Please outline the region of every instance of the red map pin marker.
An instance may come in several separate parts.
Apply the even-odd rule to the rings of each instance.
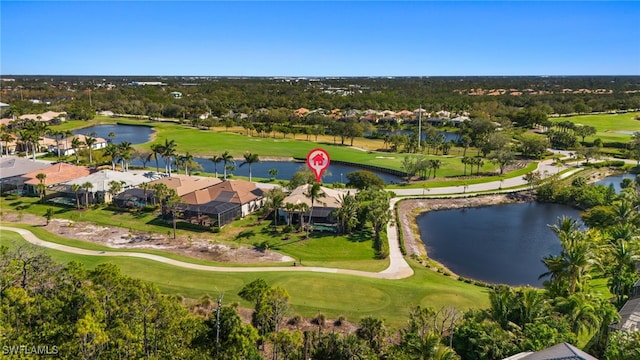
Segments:
[[[319,148],[317,148],[310,151],[307,156],[307,165],[314,173],[317,182],[320,183],[322,174],[329,166],[330,162],[330,157],[326,150]]]

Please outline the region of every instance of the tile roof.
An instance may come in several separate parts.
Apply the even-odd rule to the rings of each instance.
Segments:
[[[66,112],[60,112],[48,111],[41,114],[27,114],[19,116],[20,119],[31,119],[33,120],[46,122],[62,116],[66,115]],[[37,118],[40,117],[40,119]]]
[[[27,179],[24,184],[36,185],[41,182],[36,177],[39,173],[43,173],[47,175],[44,184],[48,186],[68,181],[89,175],[91,172],[88,167],[77,166],[64,163],[57,163],[45,168],[27,173],[22,176]]]
[[[165,184],[170,189],[176,190],[178,196],[182,196],[191,192],[212,186],[213,185],[221,183],[220,179],[213,177],[187,176],[185,175],[173,175],[170,177],[166,177],[150,182],[150,185],[161,184]]]
[[[209,203],[214,201],[223,202],[227,202],[239,204],[244,204],[263,197],[263,190],[256,187],[254,183],[243,180],[227,180],[215,185],[188,193],[182,196],[182,202],[194,205],[199,205]]]

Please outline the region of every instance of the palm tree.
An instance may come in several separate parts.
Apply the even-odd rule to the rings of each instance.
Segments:
[[[188,152],[185,152],[187,153],[179,157],[180,162],[185,168],[185,175],[189,176],[189,168],[190,164],[194,161],[194,156]]]
[[[278,169],[274,168],[272,168],[268,170],[268,174],[271,176],[271,180],[274,180],[275,178],[278,174]]]
[[[140,185],[140,186],[143,190],[144,202],[145,208],[147,205],[147,191],[150,189],[151,185],[147,182],[145,182]]]
[[[232,155],[227,151],[225,151],[221,156],[221,160],[224,164],[224,180],[228,179],[227,178],[227,165],[233,163],[234,163],[234,159]]]
[[[11,134],[7,132],[2,132],[4,133],[0,134],[0,141],[3,142],[4,142],[4,151],[7,156],[9,155],[9,151],[8,142],[13,140],[13,138]],[[0,154],[1,156],[1,152]]]
[[[40,196],[40,199],[41,203],[44,199],[46,190],[45,180],[47,176],[45,173],[38,173],[35,177],[39,180],[39,184],[36,187]]]
[[[65,143],[65,151],[69,149],[69,146],[68,141],[69,137],[73,136],[74,135],[72,131],[70,130],[65,130],[63,131],[62,132],[64,137]]]
[[[171,210],[173,229],[173,238],[175,241],[176,237],[177,220],[181,198],[179,197],[174,189],[169,189],[168,194],[165,201],[166,207],[170,212]]]
[[[343,234],[352,232],[358,222],[358,203],[353,195],[349,194],[340,195],[340,200],[341,206],[334,211],[334,215],[338,222],[338,226],[339,232]]]
[[[249,168],[249,180],[251,183],[252,179],[252,164],[258,162],[259,162],[259,158],[257,154],[253,153],[246,153],[243,155],[245,160],[240,166],[243,166],[244,164],[248,164]]]
[[[270,191],[265,195],[266,199],[265,203],[263,207],[265,213],[264,217],[266,218],[269,214],[274,213],[274,226],[277,227],[278,223],[278,219],[279,215],[278,214],[279,209],[283,207],[283,201],[286,195],[282,189],[277,187]]]
[[[562,217],[557,224],[550,227],[558,237],[563,248],[560,255],[556,256],[547,256],[542,260],[548,270],[538,278],[550,277],[549,281],[545,282],[545,286],[549,286],[552,292],[558,291],[564,292],[568,295],[574,294],[577,290],[582,290],[585,284],[585,280],[589,279],[589,271],[594,262],[594,255],[592,246],[592,242],[588,238],[586,232],[580,230],[577,220],[567,217]]]
[[[440,160],[430,160],[430,167],[431,169],[432,167],[434,176],[433,174],[434,180],[436,177],[436,170],[440,168],[442,164]]]
[[[111,143],[104,148],[104,155],[110,157],[112,166],[112,170],[115,171],[116,161],[117,160],[120,153],[118,146],[115,145]]]
[[[133,151],[133,148],[131,143],[126,141],[124,141],[118,145],[118,147],[120,158],[122,162],[122,171],[124,172],[128,171],[129,163],[131,159]]]
[[[622,225],[615,225],[609,232],[610,241],[604,247],[605,258],[603,266],[605,274],[609,277],[607,284],[611,293],[615,295],[617,305],[622,306],[626,300],[627,296],[630,294],[637,275],[636,264],[640,259],[640,251],[636,244],[636,237],[632,228],[629,224],[625,223]]]
[[[563,297],[558,298],[557,306],[563,314],[567,314],[571,326],[571,330],[575,333],[578,334],[583,331],[589,333],[599,327],[599,319],[596,308],[597,310],[596,300],[590,294],[580,293],[575,293],[565,298]]]
[[[109,132],[108,137],[109,141],[108,139],[109,143],[113,143],[113,138],[117,135],[113,132]]]
[[[222,162],[222,157],[218,155],[214,155],[214,156],[209,159],[209,160],[213,162],[214,166],[215,177],[217,178],[218,177],[217,168],[217,164],[221,162]]]
[[[307,184],[307,190],[304,195],[311,200],[311,205],[309,211],[309,215],[307,223],[307,238],[309,235],[309,226],[311,224],[313,209],[315,202],[321,198],[327,196],[322,190],[320,184],[316,182],[312,184]]]
[[[89,154],[89,164],[93,163],[92,156],[92,152],[93,146],[97,141],[97,139],[93,137],[89,136],[85,136],[85,139],[84,144],[87,146]]]
[[[92,183],[87,181],[80,186],[84,189],[85,195],[85,208],[87,208],[88,210],[89,204],[89,191],[93,188],[93,184]]]
[[[156,166],[156,172],[159,173],[158,155],[161,155],[164,151],[162,144],[153,144],[150,146],[151,152],[152,150],[152,155],[155,160]]]
[[[109,189],[108,191],[111,196],[112,200],[118,193],[122,192],[123,186],[127,183],[123,181],[119,181],[111,180],[113,181],[109,181],[108,186],[109,184]]]
[[[162,146],[162,151],[163,149],[162,156],[165,161],[166,172],[167,172],[170,178],[171,175],[171,171],[172,163],[171,165],[172,157],[173,159],[176,155],[176,149],[177,145],[174,140],[171,140],[165,139],[165,143]]]
[[[76,206],[78,210],[80,207],[79,196],[78,196],[80,189],[82,189],[81,185],[77,184],[73,184],[71,185],[71,189],[75,194],[76,202]]]
[[[79,159],[79,150],[82,144],[82,142],[78,137],[74,137],[72,140],[71,145],[75,155],[76,159],[76,164],[78,163]]]

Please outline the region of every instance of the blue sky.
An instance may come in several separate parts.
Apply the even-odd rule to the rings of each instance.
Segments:
[[[502,1],[442,2],[322,1],[302,2],[286,1],[224,2],[206,1],[184,2],[170,1],[116,2],[0,1],[0,74],[95,75],[192,75],[215,76],[391,76],[494,75],[640,75],[640,2],[550,2]]]

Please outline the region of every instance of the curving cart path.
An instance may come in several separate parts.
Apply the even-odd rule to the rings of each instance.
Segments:
[[[390,220],[387,226],[387,230],[390,253],[389,257],[390,261],[388,268],[380,272],[371,272],[334,268],[297,266],[277,267],[227,267],[203,265],[185,262],[151,254],[134,252],[100,251],[83,249],[45,241],[35,236],[31,231],[19,228],[4,226],[0,226],[0,230],[12,231],[18,233],[28,242],[35,245],[64,252],[82,255],[101,256],[137,257],[184,268],[206,271],[223,272],[272,272],[276,271],[299,272],[312,272],[340,274],[383,279],[402,279],[412,276],[414,272],[405,259],[400,250],[399,245],[397,227],[395,216]],[[436,188],[428,189],[430,195],[466,196],[479,191],[496,190],[502,192],[520,191],[522,186],[527,186],[526,182],[521,176],[500,181],[469,185],[465,190],[460,186]],[[545,160],[538,164],[537,171],[547,174],[552,174],[568,168],[568,165],[559,168],[552,165],[553,160]],[[425,196],[425,189],[415,189],[393,189],[394,193],[399,196]],[[396,197],[390,200],[390,210],[394,211],[396,203],[403,198]],[[574,169],[565,173],[560,177],[565,178],[581,169]],[[510,189],[499,190],[503,187]]]
[[[31,231],[24,229],[0,225],[0,230],[12,231],[17,233],[23,237],[29,243],[46,248],[80,255],[99,256],[136,257],[156,261],[167,264],[184,268],[206,271],[223,272],[265,272],[282,271],[315,272],[341,274],[384,279],[401,279],[412,275],[413,271],[409,266],[400,253],[398,247],[397,236],[395,236],[395,247],[397,254],[393,255],[393,250],[391,251],[390,260],[390,267],[379,273],[354,270],[331,268],[298,266],[276,267],[226,267],[203,265],[185,262],[157,255],[144,253],[133,252],[101,251],[91,250],[68,246],[43,240],[35,236]],[[390,235],[389,241],[392,242]]]

